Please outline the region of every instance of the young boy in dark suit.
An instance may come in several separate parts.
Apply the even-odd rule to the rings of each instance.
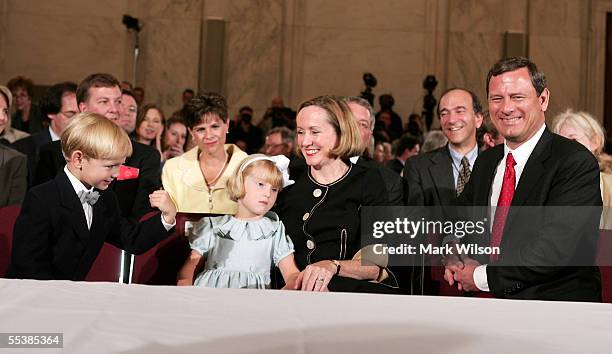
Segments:
[[[105,241],[134,253],[143,253],[166,237],[175,224],[176,209],[167,192],[159,190],[149,195],[150,205],[161,210],[161,216],[156,215],[140,224],[122,217],[116,195],[108,187],[119,174],[119,168],[132,152],[132,146],[127,135],[121,128],[102,116],[94,113],[79,113],[62,133],[61,145],[67,164],[54,179],[31,189],[27,194],[15,226],[11,262],[8,276],[15,278],[81,280],[85,278]]]

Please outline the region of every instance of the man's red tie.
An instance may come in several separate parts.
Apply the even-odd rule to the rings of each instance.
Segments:
[[[510,151],[507,156],[505,169],[502,186],[495,213],[490,242],[490,247],[500,247],[506,220],[512,201],[514,194],[516,177],[514,167],[516,163]],[[493,262],[498,260],[499,255],[495,254],[491,254],[489,259]]]

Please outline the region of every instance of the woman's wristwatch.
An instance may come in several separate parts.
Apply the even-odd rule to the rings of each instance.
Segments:
[[[334,265],[336,265],[336,270],[335,275],[339,275],[341,267],[339,260],[331,260]]]

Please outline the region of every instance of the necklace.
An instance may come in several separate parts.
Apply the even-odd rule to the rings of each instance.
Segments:
[[[223,165],[215,177],[209,182],[205,180],[205,182],[209,188],[213,186],[220,177],[222,174],[226,166],[228,161],[228,157],[227,152],[224,151],[224,155],[225,157]]]

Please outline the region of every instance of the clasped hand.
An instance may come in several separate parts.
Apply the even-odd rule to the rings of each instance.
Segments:
[[[457,284],[458,289],[461,291],[473,292],[479,290],[475,284],[474,279],[474,271],[480,264],[479,262],[465,255],[453,255],[448,256],[442,261],[445,267],[444,278],[450,286]]]

